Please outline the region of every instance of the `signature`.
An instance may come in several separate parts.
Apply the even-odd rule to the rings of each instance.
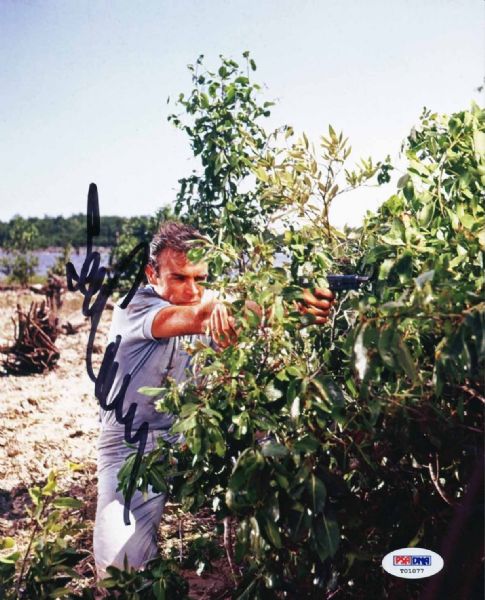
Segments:
[[[95,384],[95,395],[102,409],[109,411],[114,410],[117,422],[124,425],[124,440],[130,444],[138,444],[136,456],[125,498],[124,511],[124,521],[126,525],[130,524],[129,516],[131,500],[136,484],[136,477],[146,445],[148,433],[148,422],[144,422],[133,432],[132,427],[138,404],[132,402],[124,415],[123,413],[123,401],[132,376],[128,372],[124,377],[119,391],[111,402],[107,402],[119,365],[115,358],[121,342],[120,334],[107,346],[97,377],[94,372],[92,361],[93,347],[100,319],[110,296],[116,289],[120,277],[140,253],[143,260],[128,293],[119,306],[123,309],[127,307],[142,281],[149,254],[148,243],[140,243],[110,271],[99,264],[101,259],[99,252],[93,250],[93,239],[100,234],[100,218],[97,186],[92,182],[89,187],[87,209],[87,233],[86,256],[79,274],[71,262],[66,264],[67,287],[71,291],[78,291],[83,295],[82,314],[90,319],[90,329],[86,352],[86,364],[88,376]]]

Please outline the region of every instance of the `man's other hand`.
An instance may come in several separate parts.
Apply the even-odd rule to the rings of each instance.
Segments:
[[[235,327],[235,323],[233,318],[224,304],[217,302],[211,314],[209,321],[209,332],[213,340],[219,347],[224,348],[236,343],[238,336]]]
[[[315,324],[321,325],[327,322],[335,298],[332,292],[329,289],[315,288],[313,292],[308,289],[303,290],[303,300],[298,303],[298,307],[301,314],[309,314],[315,316]]]

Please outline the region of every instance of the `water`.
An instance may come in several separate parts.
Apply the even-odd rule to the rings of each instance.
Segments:
[[[38,259],[38,265],[36,269],[36,275],[42,276],[46,276],[50,268],[54,266],[58,258],[63,256],[63,250],[59,248],[51,248],[49,249],[43,249],[32,252]],[[79,272],[86,257],[86,252],[85,248],[81,248],[77,253],[75,249],[71,252],[70,259],[77,271]],[[101,259],[101,266],[107,266],[109,261],[110,249],[108,248],[99,248],[95,250],[100,251]],[[0,261],[7,254],[0,248]],[[0,279],[4,279],[6,276],[0,269]]]
[[[31,253],[37,257],[39,262],[35,274],[41,276],[46,276],[50,268],[54,266],[58,258],[64,254],[62,248],[49,248],[35,251]],[[81,247],[77,253],[74,248],[71,253],[70,258],[78,274],[86,257],[86,249]],[[94,248],[101,254],[101,262],[100,266],[107,266],[109,262],[110,248]],[[282,253],[276,253],[275,258],[275,267],[284,266],[289,261],[288,256]],[[2,248],[0,248],[0,260],[7,255]],[[7,278],[0,267],[0,280]]]

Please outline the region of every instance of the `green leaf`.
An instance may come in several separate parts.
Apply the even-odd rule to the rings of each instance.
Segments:
[[[42,488],[41,492],[43,496],[51,496],[57,487],[57,485],[56,476],[51,472],[48,477],[47,482],[43,488]]]
[[[323,511],[325,505],[326,499],[326,488],[323,482],[319,479],[312,473],[307,483],[311,495],[312,503],[312,509],[314,514],[318,514],[319,512]]]
[[[158,579],[160,580],[155,581],[152,586],[152,591],[156,599],[157,600],[167,600],[166,593],[166,589],[164,583],[162,579]]]
[[[318,377],[317,378],[320,382],[327,400],[331,405],[336,406],[343,407],[345,403],[345,397],[342,390],[333,380],[330,376],[326,376],[322,378]]]
[[[256,174],[257,178],[266,183],[269,181],[269,176],[267,171],[261,167],[259,167],[254,171]]]
[[[28,489],[29,494],[34,505],[34,506],[38,506],[40,501],[41,496],[41,492],[40,488],[36,487],[34,487]]]
[[[326,543],[331,557],[334,556],[338,548],[340,540],[339,528],[337,523],[335,520],[327,518],[324,514],[323,519],[326,536]]]
[[[171,433],[184,433],[192,429],[197,428],[197,415],[195,414],[185,419],[181,419],[173,424],[171,429]]]
[[[297,286],[288,286],[283,288],[282,292],[284,297],[287,302],[290,302],[296,300],[302,300],[304,291],[301,287]]]
[[[289,380],[286,373],[286,369],[283,369],[276,374],[276,379],[283,382],[284,381],[289,381]]]
[[[48,596],[50,598],[56,599],[57,598],[63,597],[71,593],[73,591],[66,587],[59,587],[50,592]]]
[[[287,456],[289,452],[288,448],[282,444],[270,441],[263,444],[261,452],[262,452],[263,456],[267,457],[276,458],[281,458]]]
[[[274,521],[268,518],[264,518],[264,522],[263,529],[266,534],[267,538],[274,547],[281,549],[283,546],[278,526],[274,522]]]
[[[475,130],[473,133],[473,140],[474,148],[477,160],[482,161],[484,160],[485,152],[485,132],[483,131]]]
[[[400,189],[404,188],[404,187],[410,179],[410,178],[409,174],[406,173],[400,177],[397,183],[397,188]]]
[[[136,452],[127,458],[118,472],[117,477],[120,482],[127,478],[131,475],[136,459]]]
[[[165,479],[165,468],[163,464],[158,464],[151,467],[148,472],[148,482],[153,487],[153,491],[163,493],[167,492],[167,485]]]
[[[413,199],[414,195],[414,187],[411,179],[408,179],[403,188],[403,192],[404,196],[409,202]]]
[[[397,273],[401,283],[406,283],[410,281],[412,277],[413,267],[413,255],[409,252],[405,252],[396,262],[394,266],[395,273]]]
[[[311,382],[318,395],[326,404],[329,410],[336,406],[343,407],[345,399],[343,392],[335,383],[330,376],[317,376],[312,379]]]
[[[187,253],[187,257],[191,262],[196,263],[200,262],[204,257],[206,252],[207,251],[203,248],[199,247],[194,247],[196,248],[191,248]]]
[[[303,437],[295,442],[294,441],[293,448],[293,452],[299,452],[312,453],[320,446],[320,442],[311,435],[309,433]]]
[[[288,366],[286,369],[286,373],[291,376],[294,377],[302,377],[302,373],[300,369],[294,366]]]
[[[230,104],[234,101],[236,93],[236,90],[234,84],[231,84],[227,87],[226,92],[226,101],[229,105]]]
[[[17,551],[16,552],[9,554],[11,555],[4,556],[0,556],[0,563],[7,564],[14,564],[18,561],[19,557],[20,559],[21,553]]]
[[[207,94],[206,94],[202,92],[200,95],[201,104],[203,108],[208,108],[210,104],[209,101]]]
[[[366,330],[367,324],[364,324],[359,330],[355,340],[353,349],[354,357],[354,365],[360,380],[364,382],[369,366],[369,359],[366,348],[364,344],[364,335]]]
[[[379,354],[384,364],[390,368],[395,370],[396,364],[394,352],[394,346],[396,342],[395,335],[395,330],[391,327],[383,329],[379,332],[378,345]]]
[[[460,221],[463,226],[467,229],[472,230],[474,226],[477,222],[477,220],[473,215],[466,213],[465,213],[460,216]]]
[[[406,244],[405,243],[401,238],[397,238],[390,235],[382,235],[381,237],[381,241],[388,245],[393,246],[403,246]]]
[[[435,208],[435,203],[431,201],[426,203],[425,203],[418,213],[417,217],[419,224],[423,227],[428,227],[433,219]]]
[[[52,503],[54,507],[61,508],[71,508],[78,509],[83,507],[84,503],[80,500],[70,497],[59,497],[54,499]]]
[[[396,340],[395,353],[401,367],[409,378],[414,382],[418,379],[416,367],[406,344],[402,339],[400,335],[396,334]]]
[[[378,278],[379,280],[386,281],[389,277],[390,272],[394,266],[396,260],[392,259],[385,259],[381,264],[379,270]]]
[[[15,547],[15,540],[12,538],[7,536],[5,537],[0,538],[0,550],[10,549],[14,547]]]
[[[137,391],[142,394],[150,397],[154,397],[158,396],[164,391],[163,388],[146,387],[144,386],[140,387]]]
[[[108,589],[117,587],[119,584],[118,579],[114,577],[109,577],[97,582],[97,586],[103,588]],[[113,572],[113,568],[108,568],[108,572]]]

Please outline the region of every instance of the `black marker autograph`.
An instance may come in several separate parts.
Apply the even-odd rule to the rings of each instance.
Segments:
[[[109,272],[105,267],[100,266],[100,253],[92,250],[93,240],[100,232],[100,218],[97,186],[92,182],[89,187],[87,206],[87,241],[86,256],[79,275],[71,262],[66,264],[67,287],[71,291],[79,291],[84,297],[82,308],[83,315],[90,318],[91,325],[86,352],[86,366],[89,377],[95,384],[95,395],[102,409],[109,411],[114,410],[117,422],[124,425],[124,440],[130,444],[138,443],[137,452],[124,504],[124,521],[126,525],[130,524],[129,514],[132,496],[135,490],[137,474],[146,445],[148,433],[148,422],[143,422],[133,434],[132,427],[137,407],[135,402],[131,403],[126,413],[123,415],[123,401],[131,379],[131,374],[125,374],[120,388],[114,399],[108,403],[107,398],[111,390],[119,365],[116,359],[121,340],[120,334],[107,346],[97,377],[94,373],[92,362],[93,345],[101,316],[108,300],[118,284],[120,276],[140,252],[143,259],[130,290],[119,306],[123,309],[127,307],[142,281],[149,254],[148,243],[140,243]],[[95,295],[95,300],[90,304]]]

